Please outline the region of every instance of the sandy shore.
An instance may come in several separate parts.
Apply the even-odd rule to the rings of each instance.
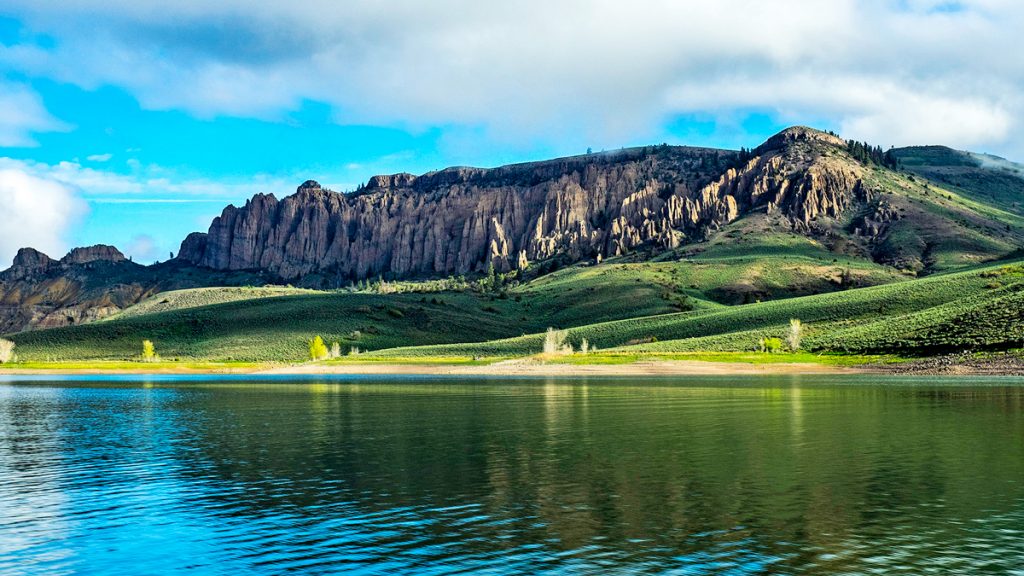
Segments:
[[[646,376],[796,374],[817,374],[862,373],[860,369],[801,363],[754,364],[735,362],[682,361],[642,361],[634,363],[577,365],[573,364],[547,363],[531,359],[516,359],[485,365],[461,366],[457,365],[405,364],[314,364],[283,367],[258,372],[262,374],[378,374],[433,375],[501,376]]]
[[[343,363],[329,364],[300,364],[271,367],[239,368],[234,367],[212,368],[197,368],[185,366],[135,367],[104,368],[99,366],[87,368],[0,368],[0,375],[64,375],[73,374],[96,375],[123,374],[204,374],[214,375],[235,374],[277,375],[352,374],[365,375],[450,375],[473,376],[670,376],[701,375],[812,374],[864,373],[867,369],[832,366],[808,363],[783,363],[757,364],[738,362],[721,362],[678,360],[656,360],[617,364],[596,364],[586,365],[551,363],[529,358],[524,358],[480,365],[434,364]]]
[[[1014,353],[990,357],[945,356],[892,364],[869,364],[854,366],[839,366],[811,363],[771,363],[725,362],[690,360],[643,360],[631,363],[591,364],[575,364],[548,362],[538,358],[522,358],[486,364],[405,363],[367,362],[240,366],[143,365],[97,366],[66,368],[57,365],[32,368],[0,368],[0,375],[59,375],[176,374],[211,375],[240,374],[269,375],[315,375],[319,374],[386,375],[517,376],[561,377],[584,376],[624,376],[751,375],[780,374],[866,374],[986,376],[1024,376],[1024,358]]]

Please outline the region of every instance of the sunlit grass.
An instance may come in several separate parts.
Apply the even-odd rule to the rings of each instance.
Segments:
[[[817,354],[806,352],[786,353],[736,352],[698,352],[665,354],[625,353],[604,352],[584,355],[578,354],[563,356],[537,356],[546,362],[579,365],[601,365],[630,364],[640,362],[675,361],[693,361],[721,363],[770,364],[813,364],[833,366],[859,366],[869,364],[891,363],[903,361],[901,357],[889,355]]]

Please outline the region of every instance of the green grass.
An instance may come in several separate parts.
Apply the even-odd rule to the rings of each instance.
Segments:
[[[805,323],[809,343],[817,349],[847,350],[835,342],[829,345],[815,344],[813,336],[889,317],[895,318],[940,307],[973,295],[983,300],[992,290],[992,273],[1002,266],[989,267],[889,285],[725,308],[654,316],[601,323],[568,329],[568,341],[578,348],[584,338],[601,349],[613,348],[640,353],[752,350],[762,336],[783,336],[790,318],[799,318]],[[486,356],[534,354],[541,350],[544,334],[537,333],[520,337],[486,342],[414,347],[380,351],[378,355],[415,356],[450,355]],[[971,340],[989,346],[1001,346],[1010,342],[1001,340],[1000,332],[994,332],[986,339],[977,338]],[[862,351],[873,351],[871,344],[851,349]],[[877,350],[887,350],[891,347],[878,345]],[[984,311],[999,309],[997,303]],[[979,326],[990,326],[979,321]]]
[[[406,357],[394,356],[385,357],[375,356],[360,355],[356,356],[347,356],[322,362],[325,366],[364,365],[384,364],[411,365],[442,365],[465,366],[480,366],[508,359],[508,357],[499,357],[477,358],[465,356],[433,356],[429,357],[417,356]]]
[[[224,287],[177,290],[160,293],[124,310],[118,314],[108,317],[104,321],[128,318],[163,312],[170,312],[232,302],[284,296],[307,295],[316,295],[317,291],[278,286],[267,286],[265,287]]]
[[[886,285],[736,306],[723,306],[693,298],[694,310],[590,323],[585,322],[603,305],[608,316],[671,308],[672,286],[700,277],[750,273],[748,265],[725,271],[704,263],[668,262],[641,265],[620,263],[566,270],[514,291],[507,299],[469,293],[401,294],[392,295],[325,293],[267,296],[258,291],[256,298],[193,307],[194,297],[170,297],[180,308],[143,314],[127,314],[106,322],[14,335],[20,357],[29,362],[132,359],[138,356],[142,338],[152,339],[163,358],[218,361],[304,361],[308,339],[321,334],[328,343],[339,341],[345,351],[357,346],[365,353],[341,362],[470,363],[488,359],[534,355],[541,350],[546,326],[568,322],[568,341],[578,349],[584,338],[603,353],[644,355],[729,353],[754,350],[762,337],[783,337],[791,317],[805,322],[804,348],[818,352],[892,353],[905,354],[961,349],[994,349],[1020,344],[1023,337],[1020,318],[1024,305],[1024,268],[1002,264]],[[616,301],[600,287],[617,287],[622,296]],[[585,361],[598,362],[600,355]]]
[[[1024,240],[1024,217],[995,206],[978,201],[969,194],[963,194],[940,183],[931,182],[903,173],[873,169],[864,180],[870,189],[887,191],[882,197],[898,212],[898,218],[887,224],[881,243],[872,248],[875,257],[894,262],[899,266],[913,269],[923,274],[950,271],[977,264],[1013,253]]]
[[[302,361],[307,355],[306,341],[320,334],[328,343],[339,342],[346,351],[353,347],[368,350],[396,347],[415,342],[439,343],[500,337],[516,330],[527,330],[515,320],[522,317],[520,306],[511,300],[491,300],[469,294],[447,293],[428,295],[410,294],[385,296],[368,294],[314,293],[246,300],[139,315],[127,314],[121,318],[91,324],[23,333],[10,337],[17,343],[19,356],[28,361],[96,359],[125,359],[139,356],[142,339],[152,339],[160,356],[191,359],[265,361]],[[526,325],[539,330],[538,324]]]
[[[789,353],[735,352],[705,352],[683,353],[652,353],[600,352],[586,355],[576,354],[569,356],[553,356],[543,358],[547,363],[582,365],[630,364],[645,361],[693,361],[727,363],[764,364],[810,364],[834,366],[859,366],[867,364],[893,363],[904,359],[891,355],[835,354],[820,354],[807,352]]]
[[[122,360],[138,357],[143,339],[151,339],[162,357],[191,360],[292,362],[305,360],[308,340],[319,334],[329,344],[339,342],[344,353],[355,347],[365,352],[420,346],[483,342],[541,332],[549,326],[576,327],[640,317],[670,317],[683,311],[689,315],[730,310],[707,295],[726,301],[784,298],[808,291],[837,290],[844,263],[825,259],[829,255],[816,248],[764,258],[702,257],[687,260],[638,263],[615,259],[598,266],[579,265],[560,270],[514,288],[502,295],[476,293],[471,291],[385,294],[310,291],[279,287],[202,288],[161,293],[102,322],[12,335],[20,356],[29,361]],[[862,261],[863,282],[880,283],[906,279],[893,271]],[[478,357],[473,351],[449,354],[439,351],[427,355]],[[487,356],[509,356],[499,345]],[[514,353],[532,353],[533,344],[517,348]]]
[[[1024,215],[1024,166],[998,158],[954,150],[938,146],[902,148],[895,152],[907,170],[985,205],[995,206],[1018,215]]]
[[[912,351],[916,353],[942,352],[996,348],[1007,349],[1024,346],[1024,282],[1019,282],[1005,287],[970,296],[914,313],[894,315],[858,326],[821,332],[808,339],[807,346],[813,349],[855,351]]]

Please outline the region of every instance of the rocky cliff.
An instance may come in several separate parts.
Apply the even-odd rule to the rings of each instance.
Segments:
[[[749,152],[666,146],[653,146],[489,169],[457,167],[423,175],[399,174],[374,177],[356,192],[344,194],[322,189],[314,180],[303,183],[295,194],[281,199],[269,194],[258,194],[241,207],[227,206],[206,232],[187,236],[176,260],[153,266],[137,266],[110,245],[76,249],[58,261],[30,248],[20,251],[11,269],[0,273],[0,334],[30,328],[75,324],[108,316],[159,291],[190,287],[294,282],[313,287],[333,287],[366,277],[436,277],[485,271],[492,264],[499,271],[528,268],[543,272],[547,262],[570,263],[638,253],[651,255],[673,250],[678,257],[693,257],[714,243],[731,242],[741,249],[756,235],[806,236],[814,245],[848,257],[869,259],[915,274],[974,264],[1007,255],[1024,246],[1024,229],[1016,215],[965,201],[930,181],[853,157],[847,143],[833,135],[806,128],[790,128]]]
[[[130,269],[143,269],[144,267],[128,262],[120,251],[111,246],[99,245],[73,250],[58,261],[32,248],[19,249],[11,268],[0,273],[0,334],[28,327],[50,327],[81,323],[102,318],[138,301],[149,292],[144,286],[100,282],[95,291],[88,288],[98,273],[105,275]]]
[[[750,154],[698,148],[657,146],[490,169],[453,168],[418,176],[403,174],[373,177],[358,193],[342,194],[322,189],[316,182],[306,181],[293,196],[257,195],[241,207],[228,206],[205,233],[191,234],[182,245],[178,258],[200,266],[222,270],[265,270],[288,282],[314,275],[325,285],[382,274],[393,277],[437,276],[482,271],[491,265],[502,272],[561,255],[571,261],[625,254],[643,245],[668,248],[702,240],[711,232],[753,210],[782,213],[800,228],[819,216],[836,218],[862,195],[860,166],[844,157],[845,142],[833,136],[806,128],[793,128],[777,135]]]
[[[99,245],[85,248],[77,248],[58,260],[31,248],[20,249],[9,269],[0,273],[0,334],[12,333],[26,329],[46,328],[79,324],[105,318],[163,290],[215,285],[261,284],[265,280],[250,274],[225,273],[200,269],[174,262],[150,266],[143,266],[127,260],[121,252],[112,246]]]
[[[72,250],[64,257],[59,260],[55,260],[46,255],[32,248],[23,248],[18,251],[11,268],[0,273],[0,281],[13,281],[30,279],[36,276],[44,276],[56,270],[66,270],[71,267],[86,265],[97,262],[116,263],[125,262],[126,258],[116,247],[105,245],[96,245],[89,247],[79,247]]]

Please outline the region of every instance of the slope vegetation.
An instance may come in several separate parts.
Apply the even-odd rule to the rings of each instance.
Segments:
[[[761,303],[600,323],[567,329],[567,341],[578,348],[584,339],[600,348],[645,353],[659,353],[710,350],[754,350],[763,337],[783,337],[790,319],[801,319],[806,325],[805,348],[818,351],[900,352],[917,354],[964,349],[1001,349],[1021,347],[1020,328],[1013,326],[1021,321],[1020,293],[1024,279],[1019,277],[1019,263],[989,267],[893,284]],[[419,347],[380,351],[380,355],[391,356],[438,355],[513,356],[539,353],[545,335],[540,333],[485,343]]]
[[[487,292],[466,289],[456,292],[436,289],[435,283],[390,282],[385,293],[304,290],[278,287],[203,288],[160,293],[102,322],[12,335],[23,357],[31,360],[126,359],[137,355],[141,339],[152,339],[163,356],[197,359],[272,360],[300,360],[305,356],[306,342],[317,334],[349,351],[354,348],[367,351],[422,345],[484,341],[541,332],[549,326],[572,327],[631,318],[731,310],[726,304],[737,300],[787,298],[802,290],[806,293],[835,291],[850,287],[906,280],[893,270],[861,261],[833,262],[812,251],[761,258],[707,257],[697,260],[638,262],[620,258],[597,265],[579,265],[555,271],[523,284]]]

